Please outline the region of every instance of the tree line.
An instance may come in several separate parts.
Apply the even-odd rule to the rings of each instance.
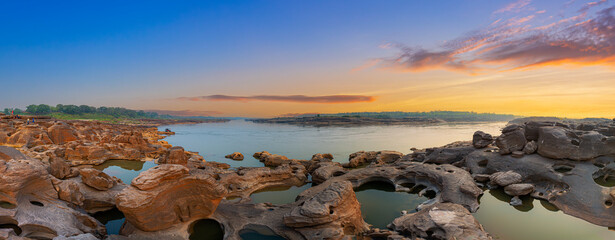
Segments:
[[[14,114],[49,115],[53,113],[60,113],[73,115],[90,114],[100,114],[109,115],[114,117],[135,118],[146,118],[150,119],[161,118],[170,118],[173,116],[167,115],[163,115],[153,112],[147,112],[140,110],[134,110],[118,107],[96,107],[85,105],[67,105],[59,104],[55,106],[51,106],[44,104],[40,104],[36,105],[34,104],[26,107],[25,111],[17,108],[5,108],[3,112],[8,115],[13,111]]]

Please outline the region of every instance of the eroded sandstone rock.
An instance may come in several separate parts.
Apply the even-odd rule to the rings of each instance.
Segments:
[[[346,181],[337,181],[328,185],[326,188],[310,197],[305,197],[298,206],[294,207],[288,214],[284,216],[284,222],[286,226],[293,228],[298,231],[308,239],[341,239],[347,233],[356,234],[367,231],[368,227],[366,223],[362,219],[359,202],[357,200],[351,183]]]
[[[222,199],[226,194],[226,190],[210,175],[200,171],[190,172],[185,166],[170,164],[162,164],[139,174],[139,176],[133,180],[131,185],[120,192],[117,197],[117,208],[124,213],[128,222],[133,226],[143,231],[156,231],[165,229],[182,222],[187,222],[211,216]]]
[[[239,161],[243,160],[244,158],[243,154],[239,152],[235,152],[233,153],[225,156],[225,158],[226,158]]]
[[[115,180],[104,172],[95,169],[89,168],[85,168],[79,170],[83,183],[89,186],[98,190],[104,191],[109,189],[113,187],[115,183]]]
[[[459,204],[449,203],[437,203],[414,213],[405,215],[395,219],[389,227],[407,237],[414,239],[418,238],[425,239],[440,239],[444,240],[457,239],[474,240],[481,239],[490,240],[489,234],[487,233],[468,210]]]

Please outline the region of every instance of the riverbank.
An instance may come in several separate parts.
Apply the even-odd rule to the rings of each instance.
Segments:
[[[243,167],[228,169],[229,165],[204,160],[200,155],[169,144],[163,140],[165,134],[152,127],[112,124],[88,121],[44,122],[28,125],[21,121],[4,122],[0,124],[0,144],[18,148],[0,148],[0,220],[0,237],[17,235],[41,238],[82,235],[102,239],[121,239],[125,237],[187,239],[199,220],[208,218],[220,224],[226,239],[237,239],[247,231],[265,232],[288,239],[339,239],[351,236],[361,239],[380,238],[489,239],[490,235],[472,215],[480,206],[479,199],[485,189],[498,189],[508,196],[511,205],[523,204],[525,198],[541,199],[567,214],[604,227],[615,227],[615,213],[611,207],[614,201],[608,184],[593,179],[610,180],[610,166],[615,163],[615,122],[609,121],[576,123],[572,122],[523,122],[506,126],[499,137],[478,131],[463,141],[441,147],[417,149],[408,154],[396,151],[362,151],[350,154],[348,161],[334,161],[331,154],[315,154],[309,159],[296,159],[270,152],[259,152],[253,155],[266,167]],[[415,213],[407,208],[408,213],[391,220],[386,229],[372,227],[363,219],[362,206],[355,192],[375,182],[391,185],[398,192],[411,192],[425,197]],[[130,161],[154,161],[158,164],[140,173],[128,183],[91,167],[112,159],[122,159]],[[251,202],[251,194],[270,189],[286,189],[312,183],[291,202],[276,204]],[[115,209],[127,218],[118,235],[108,235],[102,224],[89,215]],[[56,219],[51,222],[40,219]]]
[[[435,118],[382,118],[360,117],[356,117],[287,117],[263,119],[247,119],[250,121],[257,123],[282,124],[287,124],[303,126],[358,126],[381,125],[422,125],[443,123],[446,121]]]

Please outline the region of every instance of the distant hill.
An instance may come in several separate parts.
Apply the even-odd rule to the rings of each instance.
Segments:
[[[303,117],[356,117],[379,118],[415,118],[438,119],[448,122],[463,122],[486,121],[508,121],[520,117],[510,114],[481,113],[461,111],[441,111],[419,112],[405,112],[398,111],[394,112],[353,112],[329,114],[307,114],[297,115],[298,118]]]

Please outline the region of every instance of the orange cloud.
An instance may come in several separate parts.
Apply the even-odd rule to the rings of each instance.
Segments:
[[[207,111],[187,110],[143,110],[146,112],[153,112],[164,115],[181,116],[209,116],[222,114],[222,112],[216,111]]]
[[[605,2],[601,1],[583,5],[578,15],[560,19],[539,27],[532,27],[535,15],[528,15],[524,17],[512,17],[506,20],[499,20],[491,24],[487,28],[468,33],[461,37],[448,41],[438,50],[425,49],[418,47],[407,47],[399,44],[395,46],[400,51],[398,56],[381,60],[378,66],[384,69],[413,72],[440,69],[465,72],[472,74],[496,71],[505,71],[521,69],[531,67],[570,64],[577,65],[598,65],[615,66],[615,6],[599,9],[592,14],[588,13],[589,8],[595,8]],[[525,7],[530,1],[518,1],[516,5],[505,8],[506,12]]]
[[[317,96],[293,95],[280,96],[274,95],[241,96],[217,95],[208,95],[210,96],[187,97],[176,98],[179,100],[196,101],[236,101],[240,102],[257,101],[289,102],[300,103],[311,103],[332,104],[345,103],[368,102],[376,101],[374,96],[352,95],[339,95]]]

